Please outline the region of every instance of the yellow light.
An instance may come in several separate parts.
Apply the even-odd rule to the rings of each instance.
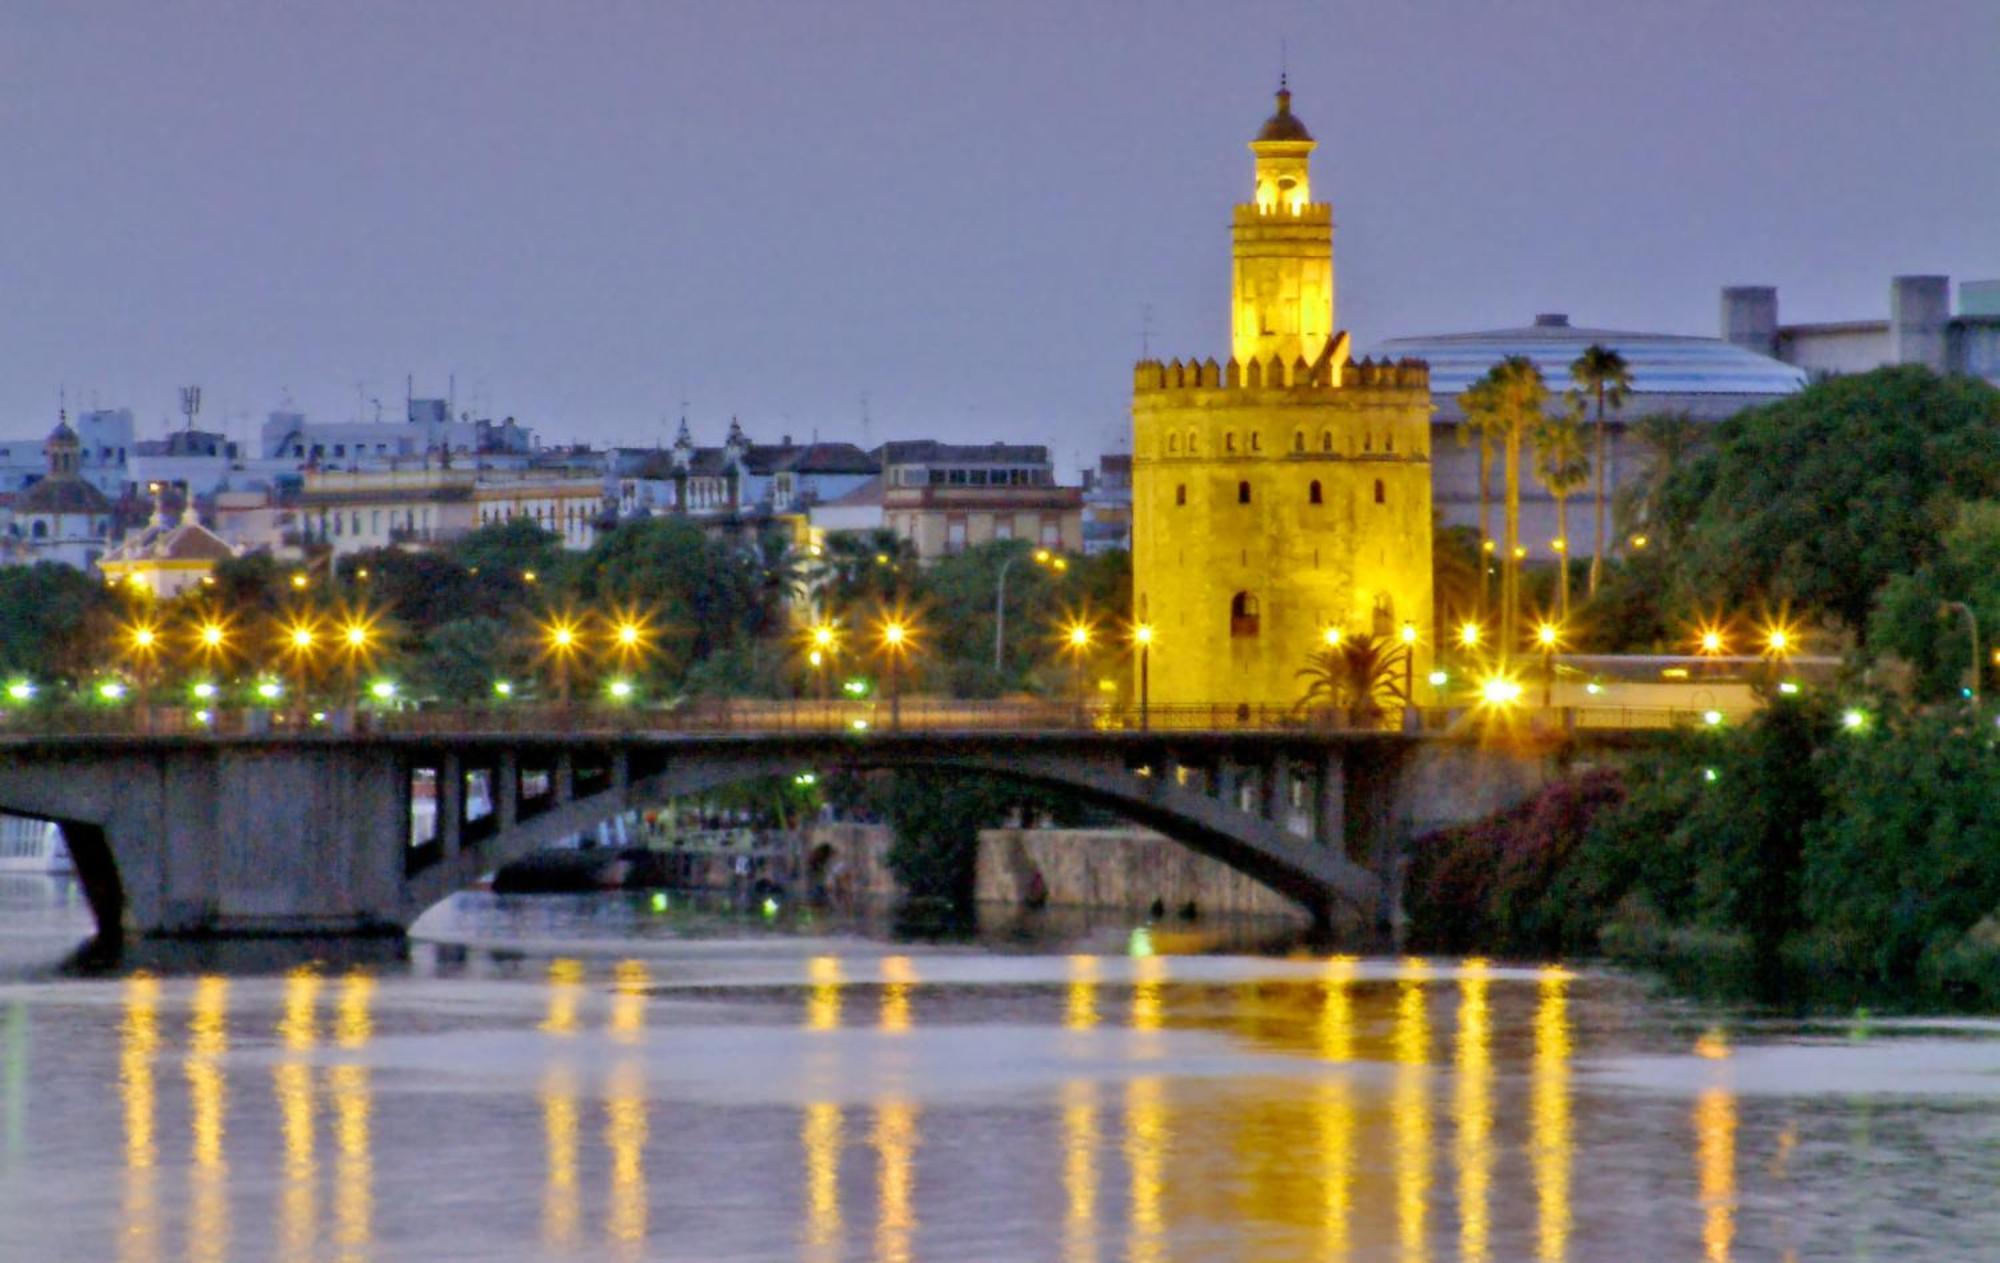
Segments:
[[[812,631],[812,642],[819,650],[828,650],[833,646],[835,635],[833,628],[826,624],[821,624],[814,627]]]
[[[1644,549],[1648,544],[1648,537],[1642,534],[1633,536],[1631,540],[1632,547],[1636,549]]]
[[[357,622],[351,622],[344,628],[344,636],[347,644],[350,648],[357,649],[365,648],[368,644],[370,638],[368,629],[365,624]]]
[[[1046,564],[1051,560],[1051,553],[1046,549],[1038,549],[1034,555],[1034,559],[1037,563]]]
[[[1545,649],[1554,649],[1559,643],[1559,629],[1554,623],[1544,622],[1538,625],[1536,633],[1537,642]]]
[[[574,631],[569,626],[556,626],[551,633],[551,640],[554,646],[560,649],[567,649],[573,647],[576,639]]]
[[[531,569],[523,572],[522,578],[525,583],[532,584],[537,583],[537,573]]]
[[[1724,652],[1726,645],[1723,637],[1719,631],[1714,629],[1705,629],[1700,634],[1699,641],[1700,651],[1706,655],[1717,655]]]
[[[153,649],[156,643],[156,632],[150,627],[142,626],[135,629],[132,634],[132,638],[135,648],[145,651]]]
[[[302,589],[306,587],[308,582],[307,577],[304,573],[294,573],[291,577],[291,584],[294,589]]]
[[[1508,706],[1514,704],[1520,700],[1523,690],[1519,682],[1509,678],[1496,676],[1486,680],[1481,684],[1480,692],[1483,699],[1487,704],[1495,706]]]
[[[1516,560],[1524,559],[1527,555],[1528,551],[1526,547],[1517,545],[1512,552]]]
[[[629,622],[625,622],[618,625],[616,632],[617,641],[620,646],[629,648],[637,645],[640,637],[640,632],[637,626]]]
[[[1143,647],[1151,645],[1153,638],[1153,628],[1148,624],[1140,623],[1133,629],[1133,637],[1134,643]],[[2000,659],[2000,654],[1996,654],[1996,659]]]
[[[1413,645],[1417,642],[1418,634],[1415,624],[1410,622],[1405,622],[1401,628],[1400,634],[1402,642],[1406,645]]]
[[[1343,633],[1338,627],[1328,627],[1323,631],[1322,638],[1325,645],[1330,648],[1336,648],[1341,644]]]
[[[1081,650],[1088,647],[1091,641],[1091,632],[1089,626],[1082,624],[1074,624],[1067,630],[1067,640],[1070,647],[1076,650]]]
[[[223,628],[219,623],[203,623],[199,633],[202,645],[207,648],[214,649],[222,646],[225,638],[225,633]]]
[[[893,649],[901,648],[905,643],[909,631],[901,622],[892,620],[883,625],[881,636],[884,644]]]
[[[1480,624],[1471,620],[1462,624],[1458,630],[1458,636],[1460,645],[1465,648],[1476,648],[1481,642],[1483,635],[1483,630]]]
[[[311,628],[303,626],[296,626],[290,630],[289,636],[293,648],[299,650],[307,650],[313,646],[315,638]]]
[[[1054,570],[1058,574],[1066,572],[1068,568],[1068,560],[1058,557],[1051,563]]]
[[[1566,541],[1562,539],[1551,540],[1551,550],[1559,554],[1566,552]]]

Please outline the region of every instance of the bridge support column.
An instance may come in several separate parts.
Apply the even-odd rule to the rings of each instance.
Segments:
[[[518,821],[520,774],[520,763],[518,750],[505,750],[500,753],[495,771],[496,830],[503,833],[515,827]]]
[[[1274,754],[1260,771],[1260,816],[1285,829],[1289,823],[1291,778],[1290,760],[1283,754]]]
[[[1338,749],[1329,751],[1321,758],[1314,781],[1311,809],[1311,837],[1318,845],[1345,853],[1345,757]]]
[[[437,790],[437,832],[443,856],[448,859],[457,855],[461,849],[463,838],[465,775],[461,758],[455,753],[446,751],[440,759]]]
[[[555,806],[571,802],[574,797],[574,771],[572,753],[566,748],[556,754],[552,791],[552,801]]]
[[[1345,768],[1344,819],[1348,856],[1376,873],[1381,896],[1376,915],[1378,927],[1388,932],[1400,945],[1405,919],[1403,901],[1407,847],[1396,808],[1403,763],[1394,752],[1350,750]]]

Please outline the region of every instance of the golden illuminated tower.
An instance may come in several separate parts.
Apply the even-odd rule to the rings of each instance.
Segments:
[[[1419,361],[1350,363],[1348,336],[1335,328],[1331,208],[1310,199],[1309,160],[1316,144],[1281,86],[1275,112],[1250,144],[1255,159],[1253,199],[1234,209],[1231,359],[1141,360],[1134,377],[1134,594],[1136,619],[1152,628],[1149,699],[1154,703],[1241,703],[1290,706],[1305,690],[1298,671],[1331,630],[1398,643],[1414,634],[1417,654],[1409,674],[1423,702],[1432,629],[1428,367]]]

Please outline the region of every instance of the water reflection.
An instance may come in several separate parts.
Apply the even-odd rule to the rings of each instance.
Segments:
[[[1064,1257],[1071,1263],[1094,1263],[1096,1234],[1098,1129],[1096,1084],[1083,1080],[1073,1080],[1063,1085],[1062,1108],[1064,1158],[1063,1181],[1065,1200]]]
[[[1353,1205],[1354,1156],[1356,1120],[1352,1085],[1344,1073],[1321,1079],[1317,1089],[1318,1142],[1321,1159],[1321,1235],[1324,1258],[1341,1261],[1348,1256],[1351,1240],[1349,1223]],[[1351,993],[1355,963],[1351,958],[1337,957],[1328,962],[1316,1027],[1319,1055],[1330,1063],[1348,1063],[1354,1058],[1354,1019]]]
[[[1067,1030],[1080,1031],[1092,1029],[1098,1024],[1096,997],[1099,973],[1097,958],[1087,955],[1072,955],[1069,959],[1069,981],[1064,1025]]]
[[[574,1035],[578,1029],[578,1008],[583,992],[584,970],[581,961],[568,958],[559,958],[550,962],[548,969],[550,996],[548,1013],[541,1027],[543,1031],[561,1036]]]
[[[372,1098],[369,1067],[356,1058],[333,1066],[328,1075],[335,1120],[336,1157],[334,1199],[335,1241],[339,1248],[339,1259],[365,1259],[373,1234],[373,1158],[371,1148]],[[371,1007],[376,981],[364,971],[352,971],[343,978],[335,1016],[335,1044],[350,1055],[362,1051],[374,1034]]]
[[[805,1236],[809,1260],[831,1260],[838,1258],[842,1224],[839,1188],[839,1172],[843,1125],[842,1111],[836,1103],[822,1101],[810,1103],[805,1107],[800,1139],[805,1158],[807,1223]]]
[[[20,1160],[24,1149],[28,1072],[28,1009],[25,1000],[17,998],[9,1004],[4,1026],[0,1026],[0,1044],[4,1044],[4,1084],[0,1089],[0,1115],[5,1121],[3,1166],[11,1166]]]
[[[635,1062],[627,1060],[613,1067],[607,1083],[605,1141],[611,1155],[611,1181],[605,1233],[621,1258],[640,1258],[647,1230],[648,1206],[644,1167],[644,1147],[648,1134],[647,1104],[643,1069]]]
[[[1398,1245],[1401,1257],[1411,1263],[1422,1263],[1426,1258],[1426,1224],[1431,1173],[1431,1107],[1428,1063],[1430,1035],[1425,982],[1429,974],[1428,962],[1413,957],[1405,961],[1398,987],[1398,1002],[1393,1037],[1393,1056],[1397,1067],[1392,1091],[1391,1108],[1393,1121]]]
[[[156,1098],[153,1061],[159,1046],[158,1023],[159,982],[150,976],[140,972],[126,980],[121,1035],[120,1086],[124,1117],[126,1185],[121,1257],[133,1263],[148,1263],[157,1258],[158,1212],[156,1186],[157,1145],[155,1136]]]
[[[1463,1263],[1481,1263],[1489,1257],[1489,1202],[1493,1161],[1492,1139],[1493,1121],[1492,1084],[1486,966],[1483,960],[1467,960],[1462,967],[1456,1038],[1456,1084],[1455,1119],[1460,1221],[1460,1257]]]
[[[1165,1257],[1163,1194],[1167,1128],[1163,1078],[1148,1076],[1129,1081],[1125,1094],[1125,1158],[1129,1174],[1129,1218],[1127,1258],[1133,1263],[1149,1263]]]
[[[1557,965],[1542,970],[1534,1028],[1534,1045],[1530,1109],[1533,1131],[1531,1154],[1538,1201],[1537,1258],[1548,1263],[1566,1259],[1571,1219],[1570,1185],[1573,1157],[1569,1064],[1572,1051],[1567,1004],[1568,972]]]
[[[637,1044],[643,1036],[650,975],[645,962],[630,959],[617,963],[614,969],[614,988],[610,1026],[613,1039],[620,1043]]]
[[[286,1055],[273,1066],[273,1090],[278,1103],[284,1158],[284,1182],[280,1197],[279,1232],[281,1257],[287,1260],[310,1260],[317,1251],[317,1172],[314,1073],[311,1057],[318,1041],[317,1005],[322,980],[316,969],[308,967],[295,970],[286,979],[279,1036]]]
[[[910,992],[917,979],[913,963],[908,956],[888,956],[882,962],[884,985],[881,996],[880,1026],[883,1031],[893,1033],[907,1032],[911,1026]]]
[[[1693,1113],[1696,1142],[1696,1164],[1703,1218],[1702,1241],[1708,1263],[1728,1263],[1735,1231],[1737,1102],[1735,1094],[1720,1084],[1705,1089],[1698,1097]],[[1729,1048],[1721,1031],[1710,1031],[1697,1043],[1697,1055],[1720,1062],[1729,1056]]]
[[[914,1205],[916,1147],[919,1141],[917,1104],[894,1098],[877,1104],[875,1111],[874,1143],[878,1157],[878,1200],[875,1257],[883,1263],[910,1263],[917,1220]]]
[[[542,1238],[552,1252],[566,1250],[576,1243],[579,1218],[577,1160],[579,1123],[575,1072],[566,1062],[557,1062],[544,1071],[539,1091],[543,1116],[545,1151],[545,1178],[542,1206]]]
[[[223,1148],[226,1119],[226,1077],[221,1061],[227,1050],[228,979],[206,975],[197,980],[190,1022],[190,1046],[184,1069],[189,1091],[193,1171],[190,1176],[190,1207],[186,1255],[191,1263],[217,1263],[227,1257],[230,1227],[227,1194],[227,1166]]]
[[[811,1030],[832,1030],[840,1025],[843,980],[840,958],[828,955],[814,956],[809,962],[810,989],[807,1002],[806,1025]]]

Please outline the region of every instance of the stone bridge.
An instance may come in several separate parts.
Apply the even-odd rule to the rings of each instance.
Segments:
[[[1317,921],[1384,926],[1396,916],[1399,863],[1408,837],[1490,813],[1530,795],[1575,748],[1572,740],[1516,737],[1503,741],[1382,732],[1220,731],[1080,731],[408,732],[361,735],[44,735],[0,739],[0,811],[60,823],[104,936],[401,933],[428,907],[506,862],[637,805],[809,768],[896,769],[940,775],[987,773],[1065,791],[1228,864],[1300,903]]]

